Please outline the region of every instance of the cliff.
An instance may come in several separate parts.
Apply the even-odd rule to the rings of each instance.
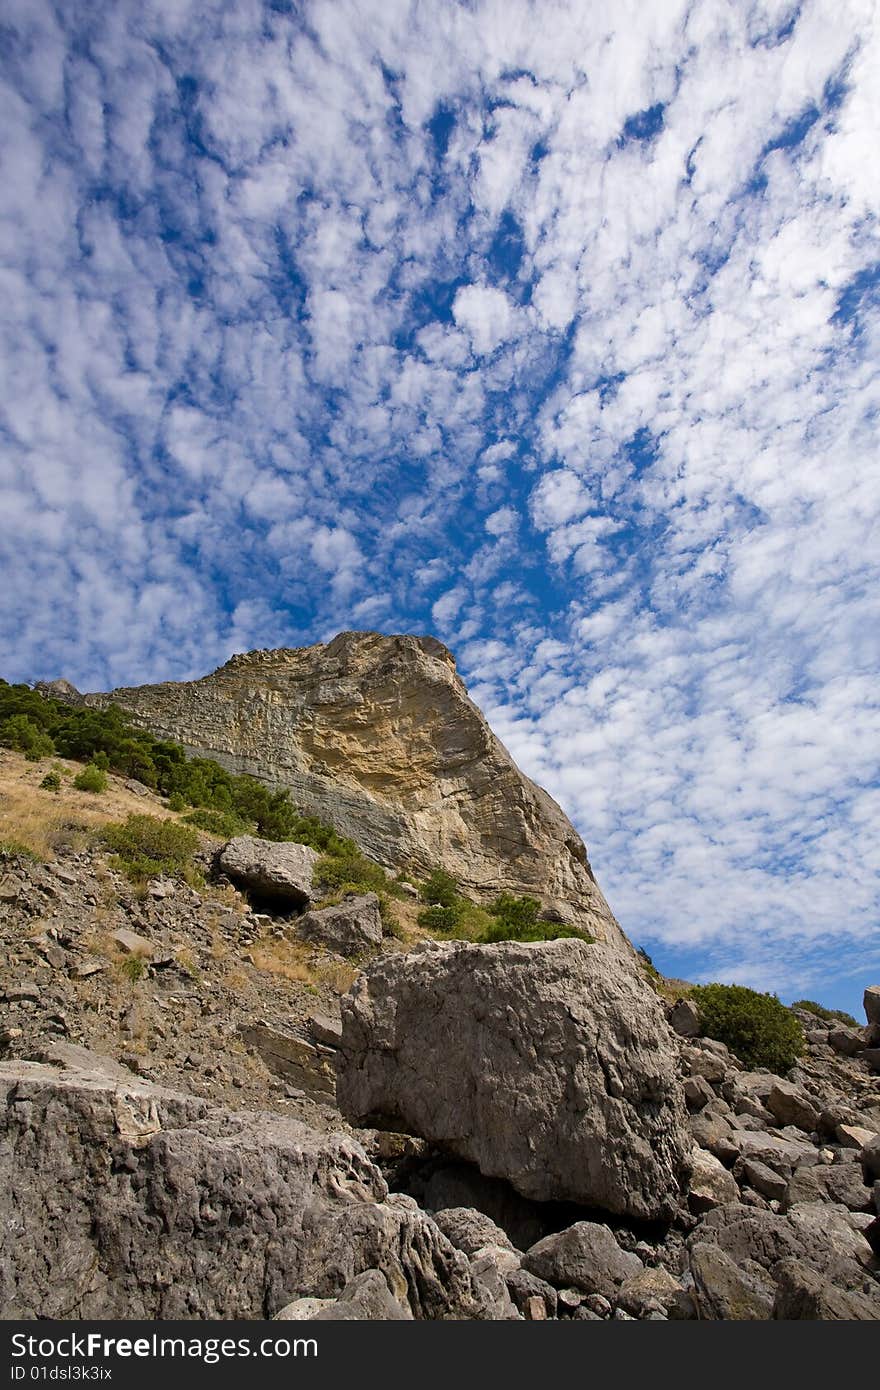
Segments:
[[[289,789],[297,805],[330,821],[382,864],[420,876],[440,864],[456,877],[465,891],[485,900],[503,890],[531,893],[546,909],[628,953],[630,949],[593,878],[583,842],[556,802],[521,772],[467,694],[450,652],[434,638],[349,632],[324,645],[240,654],[210,675],[195,681],[126,688],[84,697],[93,705],[117,703],[141,726],[182,743],[190,753],[213,758],[228,768]]]

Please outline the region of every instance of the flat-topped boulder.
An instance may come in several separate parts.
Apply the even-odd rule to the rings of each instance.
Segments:
[[[378,959],[368,966],[342,1004],[342,1034],[337,1069],[337,1095],[341,1110],[353,1120],[415,1133],[476,1164],[485,1175],[507,1179],[523,1196],[571,1201],[644,1219],[670,1214],[678,1197],[690,1147],[674,1042],[656,994],[636,976],[620,969],[616,955],[602,945],[562,939],[545,943],[445,944]]]
[[[307,905],[311,898],[314,868],[320,856],[314,849],[292,842],[274,842],[250,836],[240,836],[232,839],[219,851],[216,862],[218,870],[248,894],[284,907],[301,908]]]

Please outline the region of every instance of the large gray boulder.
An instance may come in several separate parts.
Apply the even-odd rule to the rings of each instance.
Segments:
[[[324,1136],[293,1120],[269,1114],[223,1111],[200,1099],[163,1090],[130,1075],[127,1082],[95,1060],[90,1071],[19,1062],[0,1065],[0,1228],[3,1232],[3,1257],[0,1261],[0,1319],[258,1319],[273,1315],[298,1297],[336,1298],[363,1271],[380,1270],[393,1296],[417,1318],[486,1318],[486,1294],[473,1278],[467,1260],[414,1205],[396,1202],[358,1144],[342,1134]]]
[[[296,923],[296,931],[301,938],[318,943],[342,955],[354,955],[381,943],[383,934],[379,900],[375,893],[370,893],[345,899],[337,905],[306,912]]]
[[[880,1025],[880,985],[867,986],[864,992],[863,1003],[866,1016],[869,1025]]]
[[[658,1218],[674,1211],[690,1145],[673,1041],[656,994],[609,949],[572,938],[540,943],[434,944],[418,952],[384,957],[369,965],[342,1004],[343,1031],[337,1069],[337,1098],[343,1113],[360,1123],[375,1123],[416,1133],[477,1164],[484,1174],[505,1178],[523,1195],[541,1200],[568,1200],[639,1218]]]
[[[605,1295],[612,1294],[627,1280],[643,1272],[644,1267],[640,1257],[621,1250],[609,1228],[593,1222],[581,1221],[562,1231],[548,1236],[534,1245],[523,1257],[523,1269],[558,1288],[573,1287],[585,1294],[599,1293]]]
[[[240,836],[232,839],[219,851],[216,862],[218,870],[246,892],[283,908],[300,908],[308,904],[311,896],[314,867],[320,856],[311,848],[291,842],[273,842],[250,836]]]

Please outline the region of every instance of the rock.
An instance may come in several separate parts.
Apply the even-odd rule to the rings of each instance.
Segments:
[[[705,1111],[691,1117],[689,1123],[690,1132],[694,1142],[702,1148],[707,1150],[727,1165],[732,1164],[739,1155],[740,1151],[737,1142],[737,1137],[728,1121],[723,1117],[709,1114]]]
[[[787,1187],[781,1204],[784,1211],[797,1204],[827,1201],[843,1205],[853,1211],[869,1211],[871,1203],[871,1192],[862,1179],[862,1173],[856,1164],[839,1164],[831,1166],[802,1167],[797,1169]]]
[[[785,1196],[790,1184],[781,1176],[766,1165],[755,1159],[743,1159],[742,1164],[741,1179],[758,1192],[770,1200],[782,1200]]]
[[[835,1136],[839,1144],[845,1148],[861,1150],[875,1137],[874,1132],[861,1126],[841,1124],[836,1127]]]
[[[714,1093],[709,1083],[701,1076],[690,1076],[683,1082],[683,1089],[686,1103],[690,1111],[699,1111],[714,1098]]]
[[[325,645],[238,654],[217,671],[197,681],[125,689],[83,697],[90,706],[116,704],[128,711],[135,723],[231,769],[289,789],[295,805],[330,822],[381,864],[409,864],[412,875],[425,874],[441,862],[466,892],[485,899],[505,890],[531,894],[612,947],[632,973],[640,967],[595,883],[581,838],[552,798],[522,774],[470,699],[449,651],[433,638],[347,631]]]
[[[7,1003],[38,1002],[41,996],[41,992],[38,986],[30,981],[19,981],[6,987],[3,994],[3,1000]]]
[[[791,1083],[780,1079],[775,1081],[767,1093],[764,1103],[769,1111],[781,1125],[793,1125],[798,1129],[810,1133],[817,1129],[820,1113],[801,1088]]]
[[[327,1057],[323,1055],[305,1038],[283,1032],[263,1022],[239,1025],[238,1032],[243,1041],[258,1052],[268,1069],[308,1095],[331,1096],[335,1095],[335,1078],[333,1068]]]
[[[873,1025],[880,1025],[880,985],[872,985],[865,989],[863,1000],[864,1008],[868,1024]]]
[[[514,1304],[527,1320],[538,1320],[527,1311],[527,1307],[535,1297],[542,1299],[545,1310],[545,1318],[555,1318],[557,1314],[557,1292],[552,1285],[525,1270],[520,1268],[507,1273],[505,1277],[509,1293]]]
[[[644,1270],[642,1262],[637,1256],[622,1251],[608,1227],[581,1220],[563,1231],[546,1237],[528,1250],[523,1258],[522,1268],[559,1288],[571,1285],[586,1294],[597,1293],[609,1296],[628,1278]]]
[[[880,1180],[880,1134],[875,1134],[864,1142],[860,1155],[860,1159],[866,1180]]]
[[[724,1059],[709,1052],[701,1052],[693,1057],[690,1063],[690,1072],[692,1076],[704,1078],[708,1082],[722,1082],[727,1074],[728,1067]]]
[[[866,1048],[861,1055],[861,1059],[867,1066],[870,1072],[874,1074],[880,1074],[880,1047],[874,1047],[872,1048]]]
[[[755,1132],[741,1132],[734,1136],[740,1153],[744,1158],[756,1158],[774,1170],[788,1177],[794,1168],[805,1163],[811,1165],[818,1162],[818,1151],[809,1143],[786,1139],[760,1131]]]
[[[132,931],[122,928],[112,933],[112,940],[120,950],[127,954],[146,960],[151,960],[158,950],[155,943]]]
[[[545,1302],[540,1296],[530,1296],[525,1301],[525,1305],[521,1310],[526,1320],[546,1320],[548,1316]]]
[[[683,1285],[662,1267],[646,1268],[623,1282],[617,1295],[617,1304],[633,1316],[641,1318],[650,1304],[657,1303],[667,1317],[671,1309],[679,1307],[684,1290]]]
[[[837,1260],[854,1261],[865,1268],[873,1264],[873,1254],[869,1244],[860,1230],[854,1228],[850,1211],[841,1205],[821,1201],[814,1203],[798,1203],[789,1209],[787,1217],[800,1240],[803,1254],[815,1267],[827,1269]]]
[[[839,1026],[830,1030],[827,1036],[828,1043],[836,1053],[846,1056],[854,1056],[865,1048],[865,1041],[861,1032],[853,1027]]]
[[[473,1282],[482,1293],[485,1305],[492,1320],[507,1320],[518,1319],[521,1315],[512,1300],[507,1286],[506,1277],[519,1264],[512,1251],[496,1247],[485,1247],[470,1260],[470,1271]],[[515,1266],[510,1264],[511,1259],[515,1261]]]
[[[260,900],[286,908],[304,907],[310,900],[314,867],[320,856],[311,848],[290,842],[273,842],[249,836],[232,838],[219,852],[216,861],[218,870],[227,876],[232,882]]]
[[[341,1040],[341,1023],[328,1015],[322,1013],[311,1015],[308,1020],[308,1026],[311,1037],[315,1041],[334,1048],[338,1047]]]
[[[323,1299],[312,1297],[302,1297],[291,1302],[276,1313],[273,1320],[313,1320],[320,1311],[336,1301],[332,1299]]]
[[[685,1037],[694,1037],[700,1033],[700,1015],[698,1007],[691,999],[678,999],[668,1014],[668,1023],[678,1035]]]
[[[389,955],[371,963],[342,1002],[343,1034],[337,1080],[340,1109],[359,1124],[381,1116],[476,1163],[483,1173],[505,1178],[523,1195],[541,1200],[570,1200],[647,1220],[673,1212],[689,1143],[671,1039],[657,997],[641,979],[620,969],[616,957],[598,944],[562,939],[543,943],[445,944],[404,955]]]
[[[499,1227],[503,1229],[518,1250],[526,1250],[547,1232],[546,1218],[540,1205],[520,1196],[507,1182],[485,1177],[471,1164],[441,1162],[439,1166],[429,1165],[426,1180],[419,1180],[419,1199],[421,1207],[434,1214],[455,1207],[473,1208],[486,1215]],[[411,1141],[429,1148],[422,1140]]]
[[[761,1267],[749,1259],[736,1261],[715,1244],[706,1241],[695,1244],[690,1251],[690,1267],[694,1282],[694,1289],[700,1318],[731,1320],[769,1320],[773,1314],[774,1292],[772,1281]]]
[[[744,1207],[739,1204],[730,1204],[713,1210],[706,1215],[690,1240],[691,1245],[708,1242],[718,1246],[739,1266],[751,1260],[768,1271],[780,1258],[803,1255],[803,1245],[787,1218],[767,1211]]]
[[[369,1269],[358,1275],[347,1283],[337,1299],[325,1305],[314,1314],[314,1321],[333,1320],[382,1320],[412,1320],[412,1312],[393,1296],[383,1273],[378,1269]]]
[[[498,1246],[512,1251],[514,1247],[505,1232],[483,1213],[472,1208],[446,1208],[432,1216],[436,1224],[453,1246],[471,1256],[485,1246]]]
[[[2,1143],[0,1147],[0,1219],[4,1233],[4,1259],[0,1265],[0,1317],[7,1319],[261,1319],[302,1296],[336,1297],[356,1274],[379,1268],[395,1297],[406,1300],[416,1318],[491,1317],[462,1252],[455,1250],[425,1215],[386,1203],[386,1183],[356,1142],[338,1134],[326,1136],[278,1115],[225,1112],[200,1099],[176,1094],[140,1081],[19,1062],[0,1065]]]
[[[382,940],[382,925],[377,894],[371,892],[364,895],[348,898],[338,905],[307,912],[296,921],[296,933],[303,939],[317,942],[342,955],[355,955],[372,946],[380,944]]]
[[[740,1192],[732,1175],[714,1155],[703,1149],[697,1148],[691,1152],[692,1173],[688,1197],[688,1203],[692,1211],[697,1214],[707,1211],[714,1207],[738,1200]]]
[[[837,1288],[825,1277],[798,1258],[788,1258],[778,1262],[773,1271],[776,1287],[773,1314],[774,1319],[795,1320],[880,1320],[880,1299],[861,1293]]]

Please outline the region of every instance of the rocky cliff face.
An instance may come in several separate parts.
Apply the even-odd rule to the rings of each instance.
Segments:
[[[299,807],[330,820],[380,863],[420,874],[440,864],[456,877],[465,891],[485,899],[503,890],[531,893],[548,909],[625,953],[630,949],[593,878],[583,842],[555,801],[521,773],[468,695],[449,651],[433,638],[345,632],[327,644],[238,655],[214,673],[196,681],[121,689],[85,698],[94,705],[117,703],[139,724],[229,768],[289,789]]]

